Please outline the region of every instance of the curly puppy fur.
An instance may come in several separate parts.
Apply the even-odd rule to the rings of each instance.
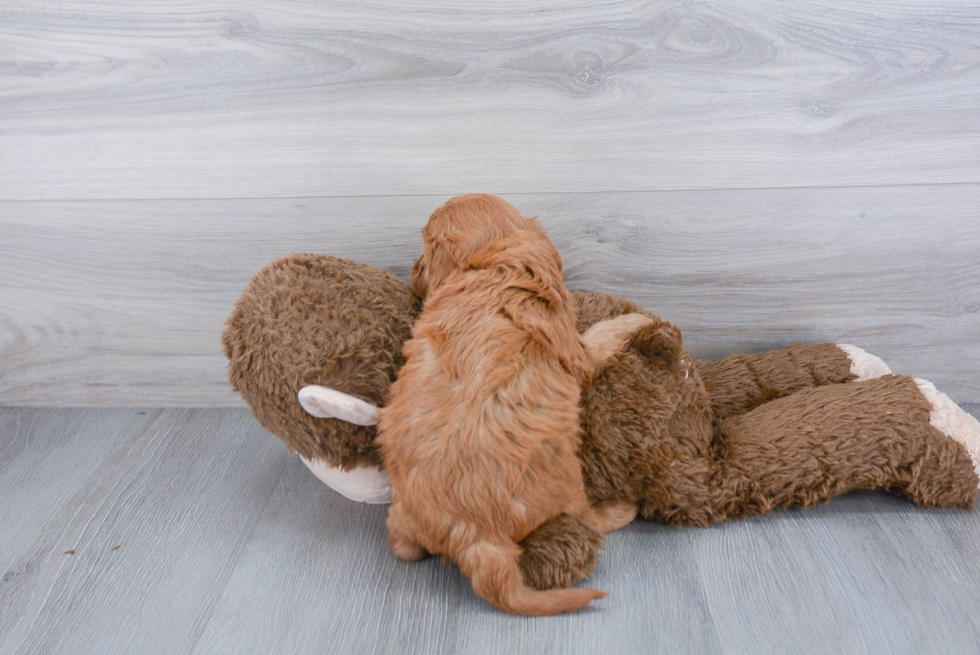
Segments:
[[[606,594],[592,589],[535,590],[526,586],[519,569],[520,542],[539,525],[563,512],[581,518],[603,533],[623,517],[617,507],[597,512],[587,502],[579,459],[579,397],[592,372],[592,360],[578,332],[572,299],[563,282],[560,256],[539,225],[499,198],[478,194],[453,199],[434,212],[423,232],[424,253],[412,276],[418,291],[428,295],[405,351],[407,360],[391,390],[388,406],[380,410],[378,438],[390,477],[393,501],[388,513],[389,543],[396,556],[416,560],[426,552],[448,555],[471,580],[476,593],[503,610],[530,615],[552,614],[577,609]]]

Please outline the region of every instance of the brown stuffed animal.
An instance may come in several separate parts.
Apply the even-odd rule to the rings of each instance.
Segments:
[[[642,518],[678,525],[699,525],[766,512],[778,507],[808,507],[853,489],[888,489],[921,505],[973,507],[980,482],[980,423],[923,380],[893,375],[882,361],[853,346],[797,345],[762,354],[733,355],[717,362],[690,359],[677,328],[648,313],[654,323],[637,330],[627,344],[613,344],[582,400],[582,464],[587,492],[593,502],[635,502]],[[420,309],[419,299],[395,275],[363,264],[321,255],[292,255],[276,259],[254,275],[234,309],[223,337],[231,382],[266,428],[279,436],[325,482],[353,500],[388,502],[383,463],[373,442],[376,411],[402,363],[401,348]],[[570,585],[590,572],[603,539],[582,521],[563,514],[539,527],[524,540],[521,568],[527,584],[542,589]],[[642,312],[642,308],[626,300],[600,294],[576,293],[579,331],[622,314]]]

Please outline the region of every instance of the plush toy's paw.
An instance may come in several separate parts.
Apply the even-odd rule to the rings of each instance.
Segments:
[[[851,373],[858,377],[853,381],[859,382],[884,376],[892,373],[891,369],[882,359],[855,346],[848,344],[834,344],[846,353],[851,362]]]
[[[632,338],[631,343],[649,362],[657,362],[660,366],[679,367],[686,358],[686,354],[680,329],[666,321],[646,326],[636,331]]]
[[[937,390],[931,382],[918,378],[913,378],[923,396],[929,401],[933,409],[930,416],[930,424],[965,447],[971,460],[978,479],[978,487],[980,487],[980,421],[961,408],[945,394]]]
[[[357,425],[366,426],[376,425],[378,421],[378,410],[374,405],[351,395],[330,388],[317,385],[309,385],[301,389],[298,393],[298,401],[309,414],[322,418],[334,418],[346,421]]]
[[[368,466],[360,466],[349,471],[344,471],[338,467],[332,467],[319,460],[311,461],[301,457],[305,465],[323,482],[332,489],[350,500],[372,504],[387,504],[391,502],[391,488],[387,473],[379,468]]]
[[[520,543],[523,552],[518,562],[526,586],[540,590],[569,587],[592,572],[600,548],[606,543],[604,537],[583,518],[563,513],[550,519],[538,527]]]
[[[641,328],[653,324],[654,320],[644,314],[633,313],[622,315],[595,323],[582,336],[596,369],[600,368],[606,361],[621,351],[624,346],[629,342],[633,334]]]

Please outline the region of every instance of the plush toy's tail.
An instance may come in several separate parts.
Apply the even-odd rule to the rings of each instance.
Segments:
[[[525,586],[518,565],[521,549],[515,544],[498,544],[482,540],[465,549],[456,559],[464,574],[471,578],[474,590],[480,596],[499,608],[509,612],[533,616],[550,615],[580,609],[593,600],[604,598],[608,593],[586,588],[574,588],[540,591]]]

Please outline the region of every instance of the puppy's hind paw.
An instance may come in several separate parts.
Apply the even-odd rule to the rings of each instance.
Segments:
[[[389,547],[393,554],[401,560],[413,562],[425,559],[429,554],[422,546],[409,540],[392,536],[389,539]]]

